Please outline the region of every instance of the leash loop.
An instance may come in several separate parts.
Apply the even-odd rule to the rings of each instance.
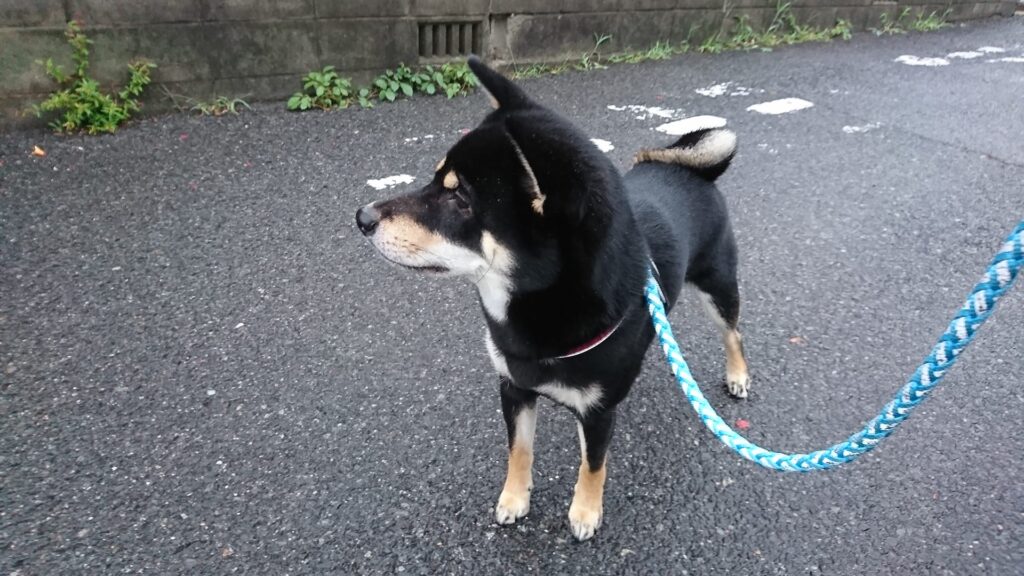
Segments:
[[[994,310],[998,300],[1012,285],[1024,261],[1024,220],[1022,220],[994,257],[985,272],[932,350],[908,381],[874,419],[844,441],[825,449],[803,454],[789,454],[774,452],[753,444],[730,427],[713,409],[701,392],[672,333],[667,317],[660,287],[652,269],[645,286],[645,297],[659,341],[678,384],[704,424],[721,441],[739,455],[764,467],[782,471],[804,472],[829,469],[852,461],[875,447],[898,427],[938,384]]]

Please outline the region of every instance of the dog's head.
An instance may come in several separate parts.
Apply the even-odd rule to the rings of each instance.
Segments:
[[[540,287],[550,283],[559,266],[564,237],[587,220],[587,228],[594,229],[602,224],[595,219],[602,203],[594,198],[595,190],[605,190],[619,182],[617,172],[589,140],[562,118],[531,100],[518,86],[474,57],[468,63],[490,97],[494,109],[479,126],[461,138],[437,164],[430,182],[418,191],[360,207],[355,218],[360,229],[387,260],[414,270],[469,277],[478,282],[489,274],[497,274],[521,288]]]

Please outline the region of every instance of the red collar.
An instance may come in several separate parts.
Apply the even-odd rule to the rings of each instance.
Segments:
[[[620,326],[624,319],[602,332],[591,340],[571,350],[563,355],[556,356],[555,359],[568,359],[585,353],[595,348],[607,340]]]

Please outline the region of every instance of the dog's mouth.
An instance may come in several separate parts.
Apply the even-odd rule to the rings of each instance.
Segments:
[[[386,255],[381,254],[387,261],[400,267],[419,272],[438,274],[446,274],[450,272],[450,269],[437,265],[425,265],[421,266],[408,264],[397,261]]]
[[[400,264],[399,265],[412,270],[424,272],[440,274],[444,274],[450,272],[450,269],[440,266],[415,266]]]

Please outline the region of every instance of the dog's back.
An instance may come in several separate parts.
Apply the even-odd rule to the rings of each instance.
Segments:
[[[698,126],[667,148],[641,150],[636,156],[636,164],[624,177],[633,211],[661,274],[666,294],[673,303],[685,279],[690,281],[708,267],[735,269],[734,250],[720,250],[722,242],[732,244],[732,235],[725,200],[714,182],[728,167],[736,151],[736,136],[720,126]]]

